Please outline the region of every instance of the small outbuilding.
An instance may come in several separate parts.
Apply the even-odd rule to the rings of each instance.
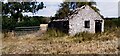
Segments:
[[[96,12],[89,6],[87,5],[82,6],[81,8],[77,8],[75,9],[73,14],[69,16],[67,17],[69,18],[64,19],[60,19],[51,21],[48,26],[48,27],[52,28],[56,28],[64,31],[65,32],[69,33],[69,35],[75,35],[76,33],[85,32],[95,33],[100,32],[104,32],[104,21],[100,15]]]

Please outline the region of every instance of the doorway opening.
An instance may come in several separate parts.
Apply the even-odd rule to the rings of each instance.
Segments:
[[[102,32],[102,20],[95,20],[95,33],[99,33]]]

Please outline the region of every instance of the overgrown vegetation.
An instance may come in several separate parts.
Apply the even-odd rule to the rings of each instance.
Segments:
[[[62,31],[61,31],[57,29],[48,29],[44,36],[47,37],[63,37],[67,35],[67,34]]]
[[[115,38],[119,38],[120,37],[119,32],[120,34],[120,27],[117,28],[105,29],[105,32],[92,34],[93,33],[83,32],[79,33],[73,36],[69,36],[69,35],[59,30],[55,29],[49,29],[45,34],[41,36],[42,38],[43,39],[49,41],[54,41],[54,40],[58,42],[67,42],[65,41],[70,42],[74,42],[79,43],[87,41],[97,40],[100,41],[104,41],[113,40]],[[55,40],[56,39],[58,40]],[[63,40],[60,40],[61,39]]]
[[[118,44],[117,40],[120,36],[119,34],[120,32],[120,28],[115,28],[110,30],[109,30],[102,33],[94,34],[89,33],[85,32],[79,33],[74,36],[71,37],[71,36],[66,35],[62,32],[58,31],[60,30],[54,30],[52,29],[47,31],[47,33],[43,34],[45,35],[35,37],[35,34],[34,33],[16,37],[10,36],[12,34],[8,34],[10,35],[6,37],[8,38],[3,38],[3,40],[5,47],[2,49],[4,54],[5,52],[6,54],[11,53],[28,53],[32,54],[31,53],[35,54],[36,52],[36,54],[40,53],[44,54],[42,53],[58,54],[63,53],[65,54],[78,53],[84,54],[82,53],[112,53],[110,52],[114,53],[117,52],[117,45],[118,47],[117,42]],[[43,51],[45,50],[47,49],[47,51]],[[93,51],[95,50],[97,49],[97,51]],[[24,50],[23,48],[24,46]],[[72,50],[73,48],[73,52]],[[28,48],[29,47],[31,48]],[[67,52],[69,53],[66,53]]]
[[[109,30],[107,29],[105,29],[105,32],[93,34],[91,33],[83,32],[79,33],[72,37],[73,38],[77,38],[73,40],[76,42],[89,41],[93,40],[97,40],[101,41],[99,40],[104,41],[113,40],[114,36],[115,37],[119,38],[120,37],[119,32],[120,34],[120,27],[118,28],[113,28]]]

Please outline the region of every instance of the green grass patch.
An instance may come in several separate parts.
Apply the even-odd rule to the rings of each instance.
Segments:
[[[94,34],[86,32],[80,32],[82,33],[78,33],[71,38],[74,38],[74,40],[72,41],[79,42],[79,43],[83,41],[88,41],[93,40],[96,35],[97,34]]]
[[[67,34],[57,29],[48,29],[44,35],[41,37],[45,40],[50,40],[55,38],[59,38],[57,37],[61,38],[67,36]]]

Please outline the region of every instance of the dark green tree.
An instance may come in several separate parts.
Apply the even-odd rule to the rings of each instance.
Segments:
[[[2,16],[4,16],[2,21],[2,26],[3,26],[3,28],[7,28],[8,29],[9,28],[9,29],[14,29],[16,23],[17,24],[19,20],[21,21],[21,20],[24,20],[23,15],[22,13],[25,13],[25,12],[32,12],[33,14],[38,11],[39,9],[43,9],[44,8],[44,3],[43,2],[8,2],[8,3],[4,3],[2,2]],[[5,16],[7,16],[5,17]],[[6,18],[6,17],[8,17]],[[8,16],[9,16],[9,17]],[[5,19],[4,18],[5,18]],[[8,27],[9,26],[9,27]],[[11,27],[10,27],[11,26]]]
[[[62,17],[62,19],[66,17],[68,17],[68,15],[72,14],[73,11],[69,10],[72,9],[74,10],[75,8],[82,7],[84,5],[88,5],[92,8],[97,12],[100,10],[95,7],[91,5],[96,5],[96,2],[70,2],[66,0],[65,2],[61,3],[60,8],[55,15],[55,16],[57,19],[61,19]]]
[[[61,18],[61,19],[69,15],[68,13],[70,12],[69,4],[71,3],[67,2],[63,2],[65,3],[61,3],[60,8],[55,15],[56,18]]]
[[[26,12],[30,12],[34,13],[38,11],[38,10],[43,8],[44,6],[43,2],[39,3],[37,2],[10,2],[6,3],[3,3],[2,6],[2,12],[3,16],[7,16],[8,14],[12,16],[10,17],[13,18],[13,21],[14,19],[17,23],[18,19],[19,18],[23,17],[22,13]]]

